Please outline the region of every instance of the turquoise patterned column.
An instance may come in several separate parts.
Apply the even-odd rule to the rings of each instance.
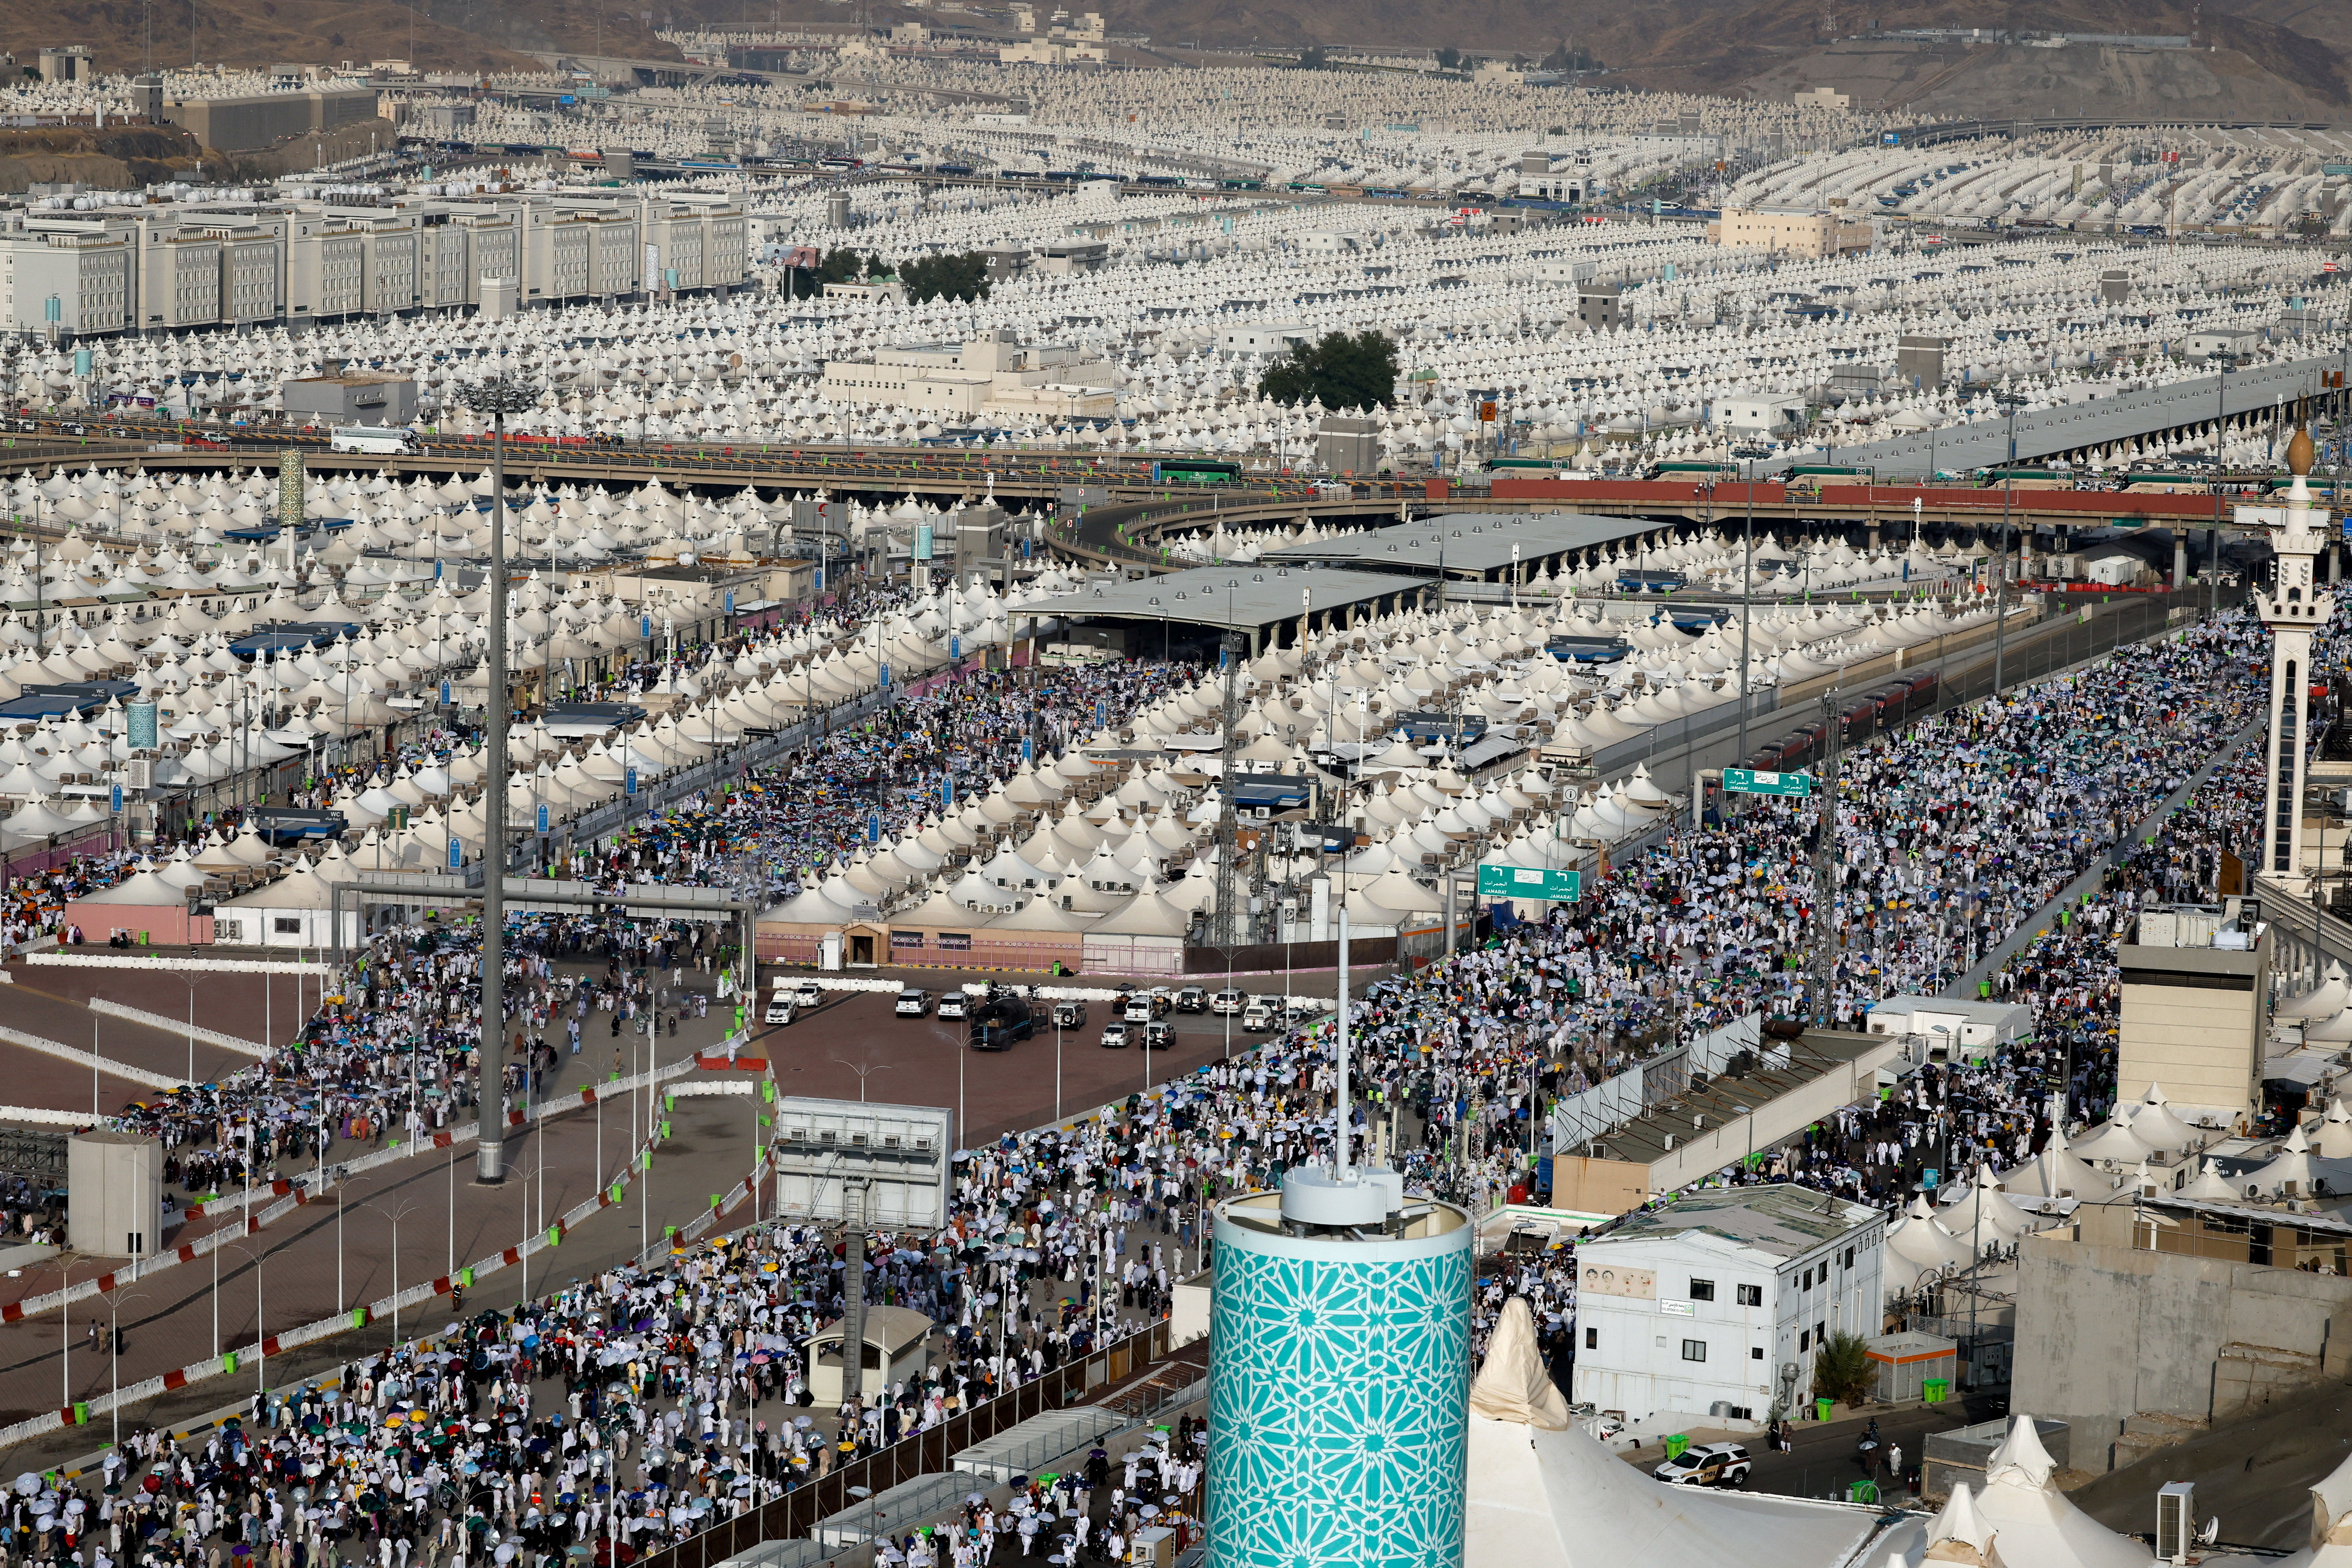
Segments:
[[[1472,1229],[1462,1211],[1436,1204],[1402,1237],[1280,1234],[1275,1194],[1232,1199],[1217,1209],[1211,1364],[1207,1568],[1458,1568],[1463,1559]]]

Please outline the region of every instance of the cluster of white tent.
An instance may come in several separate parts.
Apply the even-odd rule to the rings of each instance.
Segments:
[[[2070,1137],[2061,1125],[2039,1153],[2004,1174],[1980,1165],[1975,1179],[1935,1208],[1918,1195],[1887,1233],[1885,1282],[1893,1298],[2008,1251],[2019,1237],[2049,1225],[2073,1205],[2151,1193],[2207,1203],[2259,1205],[2312,1195],[2322,1161],[2352,1160],[2352,1112],[2340,1099],[2330,1101],[2315,1142],[2299,1122],[2258,1162],[2225,1176],[2217,1159],[2206,1156],[2197,1175],[2174,1188],[2170,1173],[2211,1146],[2218,1134],[2182,1120],[2159,1085],[2151,1085],[2138,1103],[2117,1104],[2105,1123]]]
[[[1305,645],[1265,651],[1237,672],[1233,735],[1224,735],[1223,679],[1212,670],[1069,751],[838,863],[770,918],[809,926],[837,925],[862,911],[915,924],[921,907],[1008,915],[1028,908],[1037,929],[1077,930],[1133,905],[1165,925],[1210,909],[1215,895],[1215,828],[1223,803],[1207,757],[1229,752],[1237,786],[1255,772],[1318,777],[1366,844],[1333,866],[1278,849],[1268,854],[1267,879],[1282,883],[1337,869],[1351,927],[1371,936],[1444,909],[1436,874],[1486,864],[1566,868],[1591,864],[1596,847],[1641,838],[1670,817],[1675,804],[1640,764],[1611,784],[1571,791],[1527,759],[1546,740],[1591,752],[1737,697],[1721,627],[1693,639],[1664,623],[1625,622],[1641,652],[1601,679],[1574,673],[1542,650],[1549,636],[1583,626],[1559,606],[1457,607],[1407,612],[1311,633]],[[1903,646],[1868,634],[1910,635],[1912,620],[1829,609],[1758,619],[1763,679],[1798,678]],[[1485,768],[1444,744],[1413,745],[1399,727],[1402,715],[1439,709],[1485,720],[1506,742]],[[1131,765],[1109,753],[1160,752],[1160,760]]]
[[[2305,279],[2284,253],[2231,250],[2179,261],[2132,258],[2135,294],[2127,308],[2099,298],[2106,256],[2036,242],[1982,247],[1965,261],[1920,268],[1871,255],[1763,267],[1759,258],[1675,230],[1422,235],[1392,208],[1311,209],[1268,200],[1186,228],[1168,228],[1187,199],[1170,196],[1068,215],[1077,228],[1107,228],[1128,263],[1090,273],[1028,274],[1001,282],[985,300],[792,300],[778,292],[667,302],[564,326],[448,316],[332,325],[298,339],[274,328],[185,338],[97,342],[87,375],[66,351],[24,346],[0,374],[26,403],[59,405],[137,394],[173,416],[240,408],[274,415],[283,379],[314,373],[327,356],[413,375],[444,430],[479,428],[451,394],[496,362],[546,385],[516,428],[539,434],[618,434],[639,440],[896,443],[940,434],[937,413],[917,405],[836,406],[805,379],[828,361],[858,359],[908,342],[962,342],[1000,329],[1111,363],[1119,420],[1107,427],[1028,412],[982,417],[993,444],[1212,451],[1311,468],[1320,409],[1259,399],[1265,353],[1225,346],[1232,327],[1276,322],[1310,333],[1373,329],[1396,336],[1413,403],[1382,426],[1386,460],[1406,466],[1452,460],[1481,442],[1476,403],[1499,390],[1508,439],[1538,452],[1721,457],[1727,436],[1707,423],[1727,397],[1810,395],[1857,369],[1879,372],[1879,393],[1847,398],[1810,436],[1835,447],[1996,416],[1995,393],[2014,390],[2032,411],[2203,372],[2184,362],[2137,366],[2113,351],[2239,319],[2259,328]],[[1041,217],[1024,207],[946,216],[920,209],[887,229],[793,237],[882,249],[891,260],[940,247],[1034,243]],[[1625,298],[1636,331],[1589,331],[1577,318],[1575,282],[1586,276],[1643,285]],[[1894,376],[1897,342],[1915,332],[1945,337],[1958,385],[1914,387]],[[1792,322],[1784,308],[1793,291],[1839,313]],[[1327,257],[1299,247],[1337,225],[1349,244]],[[2284,339],[2253,346],[2256,360],[2309,347]],[[1367,279],[1363,252],[1376,247],[1382,277]]]
[[[1966,147],[1957,162],[1947,150],[1862,145],[1808,161],[1772,164],[1740,177],[1726,198],[1730,205],[1768,208],[1843,202],[1853,209],[1897,211],[1915,217],[1963,221],[2037,219],[2052,222],[2201,226],[2213,224],[2285,225],[2319,207],[2317,195],[2329,177],[2327,166],[2352,154],[2352,135],[2336,127],[2246,132],[2213,129],[2197,134],[2210,148],[2200,168],[2165,160],[2179,132],[2125,128],[2104,133],[2063,133]],[[2336,235],[2349,233],[2338,213],[2330,225]]]
[[[1541,1359],[1526,1301],[1507,1300],[1469,1398],[1465,1568],[1619,1568],[1627,1563],[1738,1563],[1758,1568],[2154,1568],[2158,1562],[2146,1541],[2111,1530],[2086,1514],[2058,1486],[2058,1468],[2029,1413],[2016,1412],[1978,1482],[1959,1476],[1937,1512],[1670,1485],[1647,1477],[1609,1452],[1573,1418]],[[2311,1528],[2304,1548],[2288,1556],[2198,1550],[2202,1563],[2283,1563],[2287,1568],[2346,1568],[2352,1563],[2352,1460],[2312,1487]],[[2199,1520],[2197,1533],[2210,1536],[2211,1522]]]
[[[88,601],[129,605],[151,598],[262,595],[276,587],[298,590],[334,578],[341,596],[354,602],[436,582],[449,566],[488,560],[491,477],[398,479],[390,475],[307,475],[302,511],[308,525],[326,524],[330,537],[291,563],[274,542],[267,551],[235,533],[277,527],[278,477],[240,468],[164,477],[100,470],[94,466],[78,474],[61,469],[4,482],[15,510],[65,529],[65,538],[42,549],[37,570],[30,543],[17,540],[0,561],[0,604],[19,608]],[[509,488],[505,547],[509,563],[556,570],[596,568],[623,556],[659,563],[751,563],[795,538],[792,491],[767,501],[750,485],[721,500],[668,489],[655,479],[630,490],[569,483]],[[877,531],[909,541],[919,522],[951,541],[967,508],[909,494],[894,503],[833,498],[820,489],[809,498],[829,505],[822,532],[859,545]]]

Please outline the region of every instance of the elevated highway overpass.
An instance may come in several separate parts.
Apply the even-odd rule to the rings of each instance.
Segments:
[[[672,489],[819,489],[875,502],[914,496],[941,504],[985,500],[1042,506],[1055,516],[1045,543],[1068,559],[1148,574],[1187,566],[1169,550],[1169,537],[1220,525],[1241,529],[1318,520],[1372,523],[1441,512],[1566,511],[1627,521],[1626,535],[1681,522],[1738,527],[1752,508],[1759,535],[1794,529],[1854,528],[1874,540],[1901,537],[1914,523],[1941,531],[1998,529],[2005,513],[2021,530],[2171,529],[2179,540],[2191,531],[2231,528],[2231,496],[1908,484],[1791,484],[1780,480],[1608,480],[1496,478],[1471,485],[1433,479],[1358,480],[1346,487],[1265,478],[1217,488],[1154,484],[1149,460],[1049,452],[887,448],[593,446],[509,442],[506,468],[516,481],[635,488],[656,481]],[[288,446],[300,449],[312,471],[471,479],[489,467],[488,440],[432,441],[424,452],[394,456],[332,452],[319,437],[289,433],[216,446],[158,452],[151,441],[90,437],[85,445],[47,435],[0,451],[0,475],[63,468],[173,472],[271,465]]]

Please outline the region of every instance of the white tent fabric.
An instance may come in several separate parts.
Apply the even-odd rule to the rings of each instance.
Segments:
[[[2347,1459],[2310,1489],[2311,1507],[2310,1538],[2305,1549],[2280,1561],[2274,1568],[2352,1568],[2352,1459]]]
[[[2131,1128],[2134,1134],[2155,1149],[2172,1152],[2185,1151],[2199,1142],[2201,1135],[2169,1110],[2168,1100],[2159,1085],[2150,1083],[2139,1109],[2132,1114]]]
[[[2126,1166],[2146,1159],[2154,1147],[2136,1135],[2124,1105],[2119,1104],[2114,1108],[2109,1121],[2095,1132],[2072,1144],[2070,1149],[2077,1158],[2086,1162],[2107,1161],[2117,1166]]]
[[[2331,1017],[2352,1003],[2352,986],[2340,964],[2331,962],[2324,973],[2321,984],[2313,990],[2299,995],[2280,1000],[2274,1007],[2273,1016],[2278,1021],[2317,1020]]]
[[[1986,1484],[1976,1499],[1976,1511],[1996,1534],[1994,1548],[2005,1568],[2149,1568],[2151,1554],[2147,1545],[2114,1532],[2090,1518],[2063,1495],[2052,1481],[2056,1466],[2042,1445],[2029,1414],[2014,1415],[2009,1435],[1987,1463]]]
[[[1824,1568],[1897,1551],[1915,1558],[1924,1544],[1924,1521],[1908,1519],[1883,1531],[1879,1509],[1672,1487],[1640,1474],[1569,1422],[1536,1352],[1532,1321],[1524,1300],[1508,1300],[1470,1397],[1465,1568],[1614,1568],[1738,1563],[1743,1568]]]

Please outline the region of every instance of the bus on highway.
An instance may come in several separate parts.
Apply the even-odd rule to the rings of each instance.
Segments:
[[[1193,458],[1180,458],[1153,462],[1152,481],[1159,484],[1219,484],[1234,482],[1240,479],[1243,469],[1239,462]]]
[[[336,452],[383,455],[398,455],[415,452],[417,445],[413,432],[405,428],[352,426],[331,428],[330,449]]]

